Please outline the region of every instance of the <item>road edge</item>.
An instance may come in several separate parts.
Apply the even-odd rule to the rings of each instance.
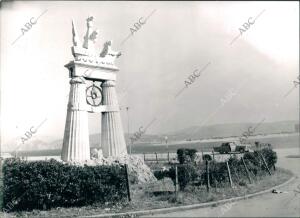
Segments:
[[[141,215],[148,215],[161,214],[185,210],[202,208],[207,207],[214,205],[214,206],[224,204],[228,202],[233,202],[247,199],[264,194],[270,192],[274,189],[276,189],[286,185],[296,179],[295,175],[293,174],[291,178],[283,183],[265,190],[243,196],[225,199],[222,200],[205,203],[196,204],[179,206],[175,207],[164,208],[147,210],[137,211],[118,213],[102,214],[86,216],[80,216],[78,217],[91,218],[114,217],[123,216],[136,215],[140,216]]]

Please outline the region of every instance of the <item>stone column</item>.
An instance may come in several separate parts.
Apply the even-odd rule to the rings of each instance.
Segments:
[[[81,162],[90,159],[90,151],[89,138],[88,123],[86,96],[86,88],[85,79],[82,77],[75,77],[70,80],[70,85],[71,83],[69,98],[67,113],[65,128],[61,157],[63,161],[76,161]]]
[[[102,88],[103,102],[102,104],[107,106],[108,110],[102,113],[102,122],[101,127],[102,125],[101,140],[101,145],[103,152],[103,157],[114,156],[119,156],[127,154],[127,150],[124,136],[119,108],[114,81],[106,81],[102,83]]]

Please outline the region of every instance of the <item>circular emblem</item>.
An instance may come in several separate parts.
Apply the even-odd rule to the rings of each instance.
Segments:
[[[86,91],[86,99],[88,104],[92,106],[99,106],[101,104],[102,100],[102,96],[101,89],[93,84],[94,85],[89,86]]]

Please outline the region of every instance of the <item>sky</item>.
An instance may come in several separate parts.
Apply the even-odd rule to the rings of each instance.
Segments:
[[[265,118],[267,122],[299,119],[299,87],[293,89],[293,84],[299,73],[299,2],[151,2],[43,1],[15,1],[2,3],[0,11],[1,35],[1,66],[1,126],[2,144],[15,139],[19,140],[31,128],[42,124],[34,136],[45,140],[59,139],[63,137],[69,88],[68,70],[63,66],[73,59],[71,52],[72,40],[71,19],[74,19],[78,32],[82,40],[86,30],[86,18],[90,15],[94,15],[94,27],[100,30],[96,46],[100,54],[104,41],[113,40],[112,48],[116,51],[122,51],[122,56],[115,61],[120,70],[117,74],[117,90],[124,130],[130,132],[137,132],[140,126],[144,127],[153,121],[146,132],[155,134],[175,131],[195,125],[206,125],[226,123],[258,122]],[[101,118],[99,114],[89,114],[89,130],[91,134],[100,132]],[[144,19],[150,15],[145,24],[132,34],[130,30],[140,18]],[[30,29],[22,34],[22,29],[26,23],[35,18],[42,15]],[[189,76],[196,70],[199,72],[205,68],[197,78],[186,87]],[[249,20],[252,24],[244,27]],[[283,96],[291,90],[287,97]],[[125,107],[129,107],[128,114]]]

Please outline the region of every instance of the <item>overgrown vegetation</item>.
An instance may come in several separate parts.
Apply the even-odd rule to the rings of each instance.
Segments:
[[[36,161],[32,162],[22,161],[19,159],[12,158],[5,160],[3,168],[4,178],[3,201],[3,207],[4,211],[13,211],[39,209],[47,209],[55,207],[63,207],[88,205],[97,202],[103,203],[108,202],[117,202],[127,197],[125,170],[124,166],[119,165],[113,166],[77,166],[64,164],[55,160],[45,161]]]
[[[180,149],[177,151],[178,159],[181,164],[177,165],[178,173],[178,181],[180,190],[184,190],[188,184],[193,184],[197,186],[206,185],[207,183],[207,178],[209,178],[209,184],[214,187],[218,187],[230,184],[229,183],[228,169],[226,162],[222,162],[210,161],[208,163],[209,173],[207,173],[206,165],[206,161],[197,164],[194,162],[194,158],[197,151],[193,149]],[[235,183],[245,185],[248,181],[250,176],[250,179],[259,179],[259,177],[265,176],[268,172],[262,158],[263,157],[267,165],[269,170],[275,169],[275,165],[277,161],[277,156],[275,152],[269,147],[258,151],[245,153],[244,159],[247,169],[246,171],[243,161],[239,159],[234,155],[228,160],[228,165],[230,169],[231,173],[231,178]],[[154,174],[157,179],[161,179],[165,177],[170,177],[175,185],[175,166],[173,166],[168,170],[160,171],[156,171]],[[250,175],[246,175],[248,170]]]
[[[96,215],[108,213],[113,213],[133,211],[148,210],[159,208],[175,207],[182,205],[188,205],[226,199],[238,196],[242,196],[268,189],[269,188],[281,184],[291,178],[292,174],[285,170],[278,168],[271,176],[267,176],[260,180],[256,180],[250,185],[245,185],[247,186],[236,184],[234,189],[226,187],[212,187],[209,193],[204,186],[196,186],[188,185],[184,191],[179,191],[176,200],[174,193],[170,194],[159,195],[151,194],[151,189],[150,191],[146,185],[135,185],[131,186],[132,202],[124,201],[104,204],[100,203],[94,203],[96,204],[81,207],[59,208],[54,208],[47,211],[39,210],[30,211],[14,212],[5,215],[0,213],[0,217],[10,217],[12,218],[17,216],[22,217],[38,218],[43,217],[80,217]],[[135,217],[135,215],[125,215],[124,217]],[[124,216],[114,216],[117,217],[122,217]]]
[[[206,190],[207,179],[206,162],[196,163],[192,153],[182,152],[183,159],[182,164],[177,165],[178,175],[178,181],[180,189],[176,199],[174,193],[156,196],[146,185],[140,186],[135,185],[131,186],[132,202],[125,201],[127,192],[124,171],[124,167],[120,166],[109,167],[109,166],[81,167],[66,165],[53,160],[45,162],[38,161],[34,162],[26,162],[15,159],[6,160],[4,167],[4,190],[5,205],[13,205],[12,211],[38,209],[31,212],[22,211],[21,214],[29,217],[51,215],[55,217],[66,215],[80,216],[106,213],[123,212],[135,210],[161,208],[179,205],[206,202],[248,194],[263,190],[272,186],[283,182],[290,178],[290,174],[280,169],[275,172],[273,169],[277,161],[277,154],[269,148],[265,148],[260,151],[245,154],[244,159],[252,180],[250,185],[243,161],[234,156],[227,161],[231,171],[232,180],[235,186],[234,189],[229,188],[229,182],[227,164],[214,161],[209,161],[209,170],[210,192]],[[166,167],[162,170],[154,172],[157,179],[161,179],[165,177],[170,177],[175,183],[175,164],[170,167]],[[272,170],[272,176],[267,176],[267,171],[260,157],[260,153],[263,156],[270,170]],[[73,208],[61,208],[71,206]],[[46,213],[42,210],[48,210]],[[17,213],[11,213],[13,216]]]
[[[180,164],[191,163],[195,161],[196,155],[197,150],[195,149],[190,149],[182,148],[177,150],[177,157]]]

